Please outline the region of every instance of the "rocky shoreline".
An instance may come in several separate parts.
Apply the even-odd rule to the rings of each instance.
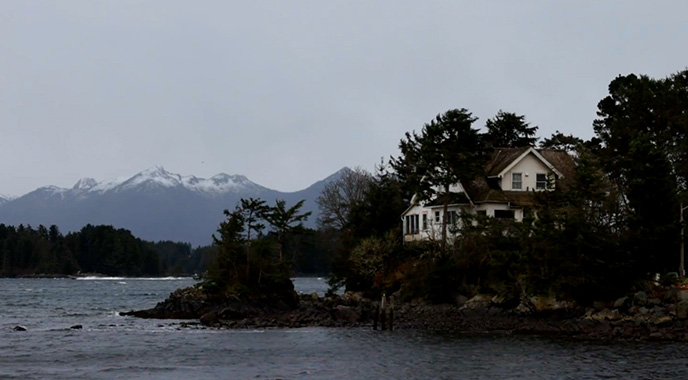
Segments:
[[[508,300],[495,296],[479,294],[469,299],[460,296],[453,305],[432,305],[420,302],[396,304],[389,303],[394,329],[427,329],[468,334],[510,334],[558,336],[580,339],[670,341],[688,341],[688,291],[669,286],[649,293],[639,291],[610,303],[597,302],[590,307],[582,307],[573,303],[546,297],[531,297],[520,300]],[[123,315],[145,318],[198,320],[182,323],[182,325],[215,328],[276,328],[321,327],[374,327],[381,301],[368,300],[357,293],[348,292],[336,297],[319,297],[315,294],[301,296],[297,307],[291,307],[282,302],[247,302],[232,298],[209,297],[197,288],[184,288],[173,292],[168,299],[151,309],[119,313]]]

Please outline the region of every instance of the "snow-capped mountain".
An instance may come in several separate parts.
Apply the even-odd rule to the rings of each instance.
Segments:
[[[129,229],[138,237],[148,240],[162,240],[185,241],[196,245],[209,244],[213,233],[224,218],[223,209],[233,209],[241,198],[261,198],[272,204],[277,199],[284,199],[289,205],[305,199],[303,210],[313,212],[306,225],[314,228],[318,210],[316,200],[326,183],[339,177],[345,168],[301,191],[286,193],[269,189],[252,182],[243,175],[230,175],[222,173],[206,179],[193,176],[184,176],[166,171],[162,166],[155,166],[127,178],[98,181],[92,178],[82,178],[70,188],[51,186],[42,187],[15,199],[0,198],[0,223],[10,224],[57,225],[63,233],[79,230],[87,224],[106,224]]]
[[[259,192],[267,189],[252,182],[242,175],[230,175],[223,173],[218,174],[208,179],[191,176],[184,176],[166,171],[162,166],[154,166],[128,178],[100,181],[88,177],[80,179],[70,188],[62,188],[55,186],[46,186],[35,190],[44,193],[72,195],[90,193],[103,194],[109,192],[122,192],[131,190],[140,191],[163,188],[184,189],[210,196],[215,196],[230,193],[242,193]]]

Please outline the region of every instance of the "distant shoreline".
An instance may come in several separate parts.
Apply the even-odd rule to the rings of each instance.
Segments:
[[[26,274],[24,275],[14,275],[10,276],[6,275],[0,275],[0,279],[67,279],[73,277],[69,275],[59,274]]]
[[[114,275],[92,274],[73,275],[55,274],[28,274],[24,275],[18,275],[14,276],[0,275],[0,279],[76,279],[101,279],[105,280],[110,279],[167,279],[165,278],[174,279],[193,279],[193,275],[167,276],[118,276]]]

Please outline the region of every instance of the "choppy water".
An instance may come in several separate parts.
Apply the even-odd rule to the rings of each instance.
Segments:
[[[530,337],[461,336],[421,331],[374,332],[369,329],[340,329],[318,328],[249,330],[209,330],[180,328],[178,321],[147,320],[118,316],[117,311],[152,307],[176,288],[191,285],[194,281],[187,279],[147,280],[143,279],[76,280],[65,279],[0,279],[0,379],[9,379],[358,379],[688,379],[688,344],[608,343],[571,341]],[[297,288],[305,293],[322,292],[325,283],[317,279],[297,279]],[[27,326],[28,331],[16,332],[11,329],[17,325]],[[84,326],[80,331],[68,328],[77,324]]]

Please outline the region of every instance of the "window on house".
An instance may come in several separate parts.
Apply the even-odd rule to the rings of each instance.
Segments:
[[[447,225],[453,225],[457,223],[458,223],[458,215],[456,211],[449,211],[447,217]]]
[[[440,223],[441,221],[440,217],[440,213],[439,211],[435,211],[435,220],[434,218],[435,223]]]
[[[419,217],[416,213],[416,215],[407,215],[405,218],[405,234],[414,234],[418,233],[419,221]]]
[[[512,173],[512,189],[514,190],[518,190],[522,189],[522,173]]]
[[[494,213],[495,218],[515,219],[515,214],[514,210],[495,210]]]
[[[427,214],[423,214],[422,217],[422,228],[423,230],[427,230],[428,226],[427,225]]]
[[[537,173],[536,176],[536,189],[546,189],[547,187],[547,175],[543,173]]]

